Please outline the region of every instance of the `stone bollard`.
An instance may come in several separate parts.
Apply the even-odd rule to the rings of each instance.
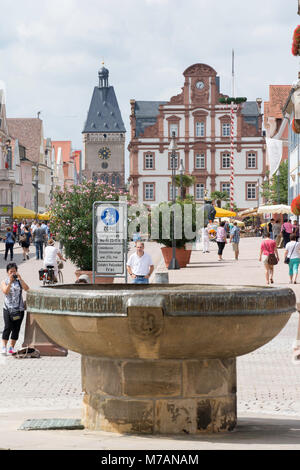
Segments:
[[[167,272],[158,272],[156,273],[155,274],[154,283],[157,284],[169,284],[169,273]]]

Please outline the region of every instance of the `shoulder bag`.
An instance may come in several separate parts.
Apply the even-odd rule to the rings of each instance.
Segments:
[[[270,253],[267,258],[267,263],[272,266],[277,265],[278,263],[278,261],[276,255],[274,253]],[[266,251],[270,251],[266,248],[265,242],[264,244]]]
[[[10,320],[15,321],[20,320],[22,317],[24,313],[24,310],[21,310],[20,308],[22,296],[22,287],[20,282],[18,281],[20,286],[20,290],[19,303],[18,309],[12,308],[3,307],[7,310]],[[25,309],[25,306],[24,307]]]
[[[40,351],[36,349],[33,347],[25,347],[20,349],[11,355],[17,359],[36,358],[40,358],[41,356]]]
[[[286,256],[284,262],[285,264],[289,264],[290,260],[290,257]],[[297,242],[295,242],[295,244],[291,253],[291,257],[292,255],[294,250],[297,244]]]

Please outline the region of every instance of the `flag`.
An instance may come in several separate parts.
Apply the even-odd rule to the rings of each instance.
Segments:
[[[268,138],[266,140],[270,172],[270,177],[271,177],[275,174],[279,167],[282,157],[283,140]]]

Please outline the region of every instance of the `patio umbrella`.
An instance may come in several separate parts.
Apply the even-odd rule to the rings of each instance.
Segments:
[[[258,215],[257,214],[257,208],[249,208],[251,209],[247,209],[238,213],[238,217],[244,218],[254,216]]]
[[[217,207],[215,207],[216,213],[215,217],[217,218],[228,217],[235,217],[237,213],[230,211]]]
[[[258,214],[274,214],[272,213],[281,214],[292,214],[291,207],[287,205],[279,204],[281,205],[276,205],[262,206],[257,209]]]
[[[14,206],[13,209],[13,218],[20,219],[22,218],[27,219],[32,219],[36,218],[36,212],[33,211],[29,209],[27,209],[21,206]]]
[[[46,212],[43,214],[38,214],[38,219],[41,220],[49,220],[50,218],[50,212]]]

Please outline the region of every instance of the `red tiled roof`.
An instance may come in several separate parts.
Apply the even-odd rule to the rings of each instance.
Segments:
[[[18,139],[25,146],[26,150],[26,157],[30,160],[34,162],[40,162],[40,149],[42,141],[41,139],[42,135],[42,120],[35,118],[8,118],[7,121],[9,132],[12,138]]]
[[[71,158],[72,146],[72,142],[70,141],[52,141],[52,145],[55,149],[55,155],[57,159],[58,148],[61,148],[63,162],[69,162]]]
[[[282,109],[286,102],[288,98],[291,89],[291,85],[269,85],[269,110],[268,115],[277,118],[283,118]]]

